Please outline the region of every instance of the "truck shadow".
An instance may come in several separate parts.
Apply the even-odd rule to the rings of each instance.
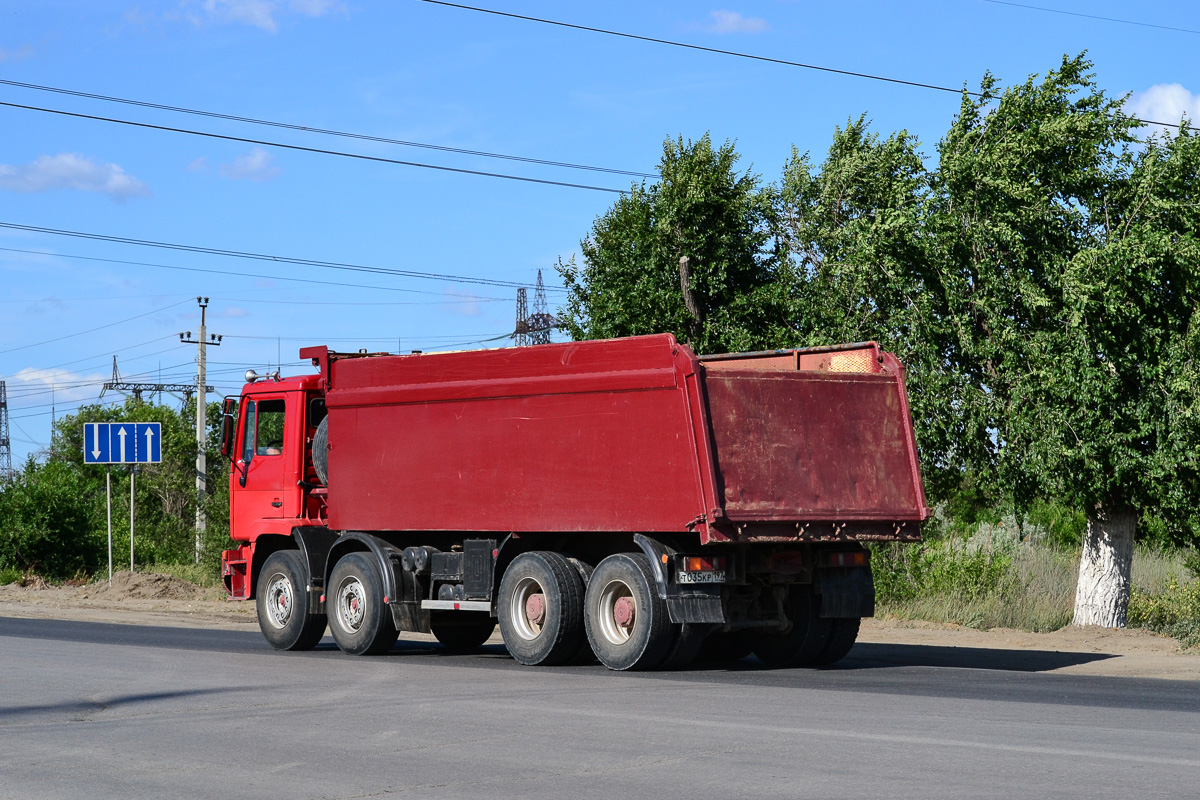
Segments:
[[[1117,654],[1089,652],[1071,652],[879,643],[857,643],[847,657],[821,671],[866,671],[908,667],[960,668],[1032,673],[1043,672],[1115,658]],[[487,661],[512,660],[502,644],[487,644],[469,653],[448,649],[436,643],[409,641],[401,639],[390,652],[391,656],[453,657]],[[689,666],[685,671],[774,671],[780,668],[768,667],[752,655],[740,661],[716,664],[696,663]],[[324,644],[320,649],[337,649],[332,643]]]
[[[1043,672],[1115,658],[1117,654],[1076,652],[879,643],[857,643],[845,659],[823,669],[830,671],[876,670],[903,667],[942,667],[1022,672]],[[748,669],[769,669],[751,656],[737,666]]]

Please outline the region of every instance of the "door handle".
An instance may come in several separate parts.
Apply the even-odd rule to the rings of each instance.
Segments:
[[[275,508],[280,508],[282,505],[282,501],[278,499],[276,499],[271,502],[271,506]]]

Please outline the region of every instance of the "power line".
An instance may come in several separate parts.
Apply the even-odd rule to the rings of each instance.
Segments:
[[[145,313],[89,329],[43,341],[4,350],[0,350],[0,354],[6,354],[39,346],[60,341],[111,327],[158,313],[180,305],[188,301],[181,301]]]
[[[140,122],[7,102],[0,102],[0,106],[125,125],[155,130],[181,133],[197,136],[334,156],[463,174],[504,179],[538,184],[621,194],[626,194],[625,190],[559,181],[422,163],[355,153],[274,142]]]
[[[15,248],[0,247],[0,251],[45,255],[54,257],[157,268],[163,269],[242,277],[246,277],[311,284],[344,288],[355,288],[439,296],[445,296],[444,293],[410,289],[357,284],[254,273],[228,271],[116,259],[112,259],[60,253],[47,253],[43,251],[26,250]],[[457,297],[475,301],[506,301],[507,298],[467,295],[457,295]]]
[[[286,263],[330,269],[452,282],[505,287],[521,287],[522,283],[486,278],[474,278],[447,274],[385,268],[294,257],[271,255],[193,245],[187,245],[84,232],[5,222],[0,222],[0,228],[4,228],[122,244],[128,244],[187,252],[281,263]],[[560,287],[547,287],[563,291]]]
[[[467,155],[500,159],[526,163],[637,177],[658,178],[657,174],[534,158],[452,147],[314,127],[168,105],[9,80],[0,79],[0,84],[22,88],[173,112],[319,134]]]
[[[1031,5],[1003,0],[982,0],[985,2],[1039,11],[1125,24],[1193,34],[1200,34],[1200,30],[1196,30],[1143,22],[1084,13]]]
[[[962,89],[862,72],[841,69],[705,46],[594,27],[449,2],[445,0],[418,0],[426,3],[509,18],[630,39],[764,62],[872,80],[981,98],[984,94]],[[1129,120],[1143,124],[1177,128],[1181,128],[1180,124],[1159,122],[1133,117],[1125,117]],[[1189,130],[1200,130],[1189,125]]]

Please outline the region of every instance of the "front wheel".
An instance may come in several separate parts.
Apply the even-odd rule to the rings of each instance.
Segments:
[[[293,549],[274,552],[261,567],[256,593],[256,607],[259,624],[264,637],[273,648],[284,650],[311,650],[323,637],[326,626],[326,615],[308,612],[306,572],[299,553]]]
[[[667,658],[676,633],[669,620],[665,601],[658,597],[651,565],[647,557],[640,553],[624,553],[610,556],[601,561],[592,574],[586,593],[584,617],[588,639],[597,658],[612,670],[645,670],[657,668]]]
[[[382,580],[377,566],[367,554],[356,552],[347,555],[338,561],[332,572],[326,592],[327,611],[332,635],[341,650],[352,655],[374,655],[387,652],[398,639],[398,632],[394,625],[390,611],[383,601],[384,594]]]

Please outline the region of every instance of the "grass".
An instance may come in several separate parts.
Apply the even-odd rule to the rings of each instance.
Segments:
[[[138,571],[159,573],[173,576],[207,588],[220,587],[222,583],[220,576],[209,564],[202,563],[198,565],[190,563],[158,563],[140,567]]]
[[[979,524],[971,530],[939,538],[935,534],[946,527],[933,526],[934,537],[916,545],[877,545],[872,547],[877,596],[877,615],[886,618],[948,622],[979,628],[1013,628],[1034,631],[1053,631],[1072,622],[1079,550],[1067,547],[1035,528],[1022,530],[1009,518]],[[1195,553],[1138,546],[1134,554],[1129,625],[1173,636],[1186,648],[1200,645],[1200,558]]]
[[[6,585],[17,582],[21,579],[23,574],[21,571],[14,568],[2,568],[0,571],[0,585]]]

